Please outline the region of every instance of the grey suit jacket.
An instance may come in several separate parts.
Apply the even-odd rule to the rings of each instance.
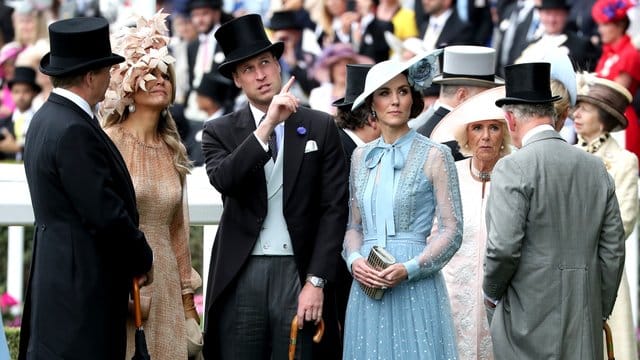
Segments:
[[[517,152],[500,160],[493,170],[486,217],[488,233],[483,290],[489,297],[500,300],[491,323],[491,331],[496,359],[603,359],[602,319],[611,313],[623,269],[624,257],[624,233],[613,182],[601,160],[568,144],[554,131],[549,130],[534,135],[529,143]]]

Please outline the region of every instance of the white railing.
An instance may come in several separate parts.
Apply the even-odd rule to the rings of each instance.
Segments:
[[[17,164],[0,164],[0,226],[9,226],[7,278],[7,292],[21,302],[23,297],[23,284],[24,276],[23,272],[24,226],[33,225],[34,217],[23,165]],[[194,169],[187,179],[187,184],[190,220],[192,225],[200,225],[204,227],[203,262],[203,294],[206,294],[206,285],[211,250],[218,222],[222,213],[222,203],[220,195],[209,183],[203,167]]]

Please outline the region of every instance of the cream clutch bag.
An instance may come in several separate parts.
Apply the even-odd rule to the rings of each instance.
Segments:
[[[387,267],[396,263],[396,260],[394,256],[382,247],[373,246],[369,254],[367,261],[371,267],[380,270],[387,268]],[[385,289],[379,288],[374,288],[366,286],[361,283],[359,283],[364,293],[376,300],[380,300],[384,296]]]

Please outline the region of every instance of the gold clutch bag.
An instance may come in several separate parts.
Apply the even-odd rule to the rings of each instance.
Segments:
[[[367,261],[371,267],[378,270],[382,270],[396,263],[396,260],[394,256],[382,247],[373,246],[369,254]],[[384,296],[385,289],[379,288],[374,288],[366,286],[360,283],[360,285],[364,293],[376,300],[380,300]]]

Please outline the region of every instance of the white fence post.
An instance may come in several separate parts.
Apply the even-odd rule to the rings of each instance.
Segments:
[[[8,226],[8,248],[7,255],[8,259],[7,264],[7,292],[21,304],[23,299],[23,292],[24,242],[24,227],[20,226]],[[12,312],[17,311],[19,314],[19,307],[13,307]]]

